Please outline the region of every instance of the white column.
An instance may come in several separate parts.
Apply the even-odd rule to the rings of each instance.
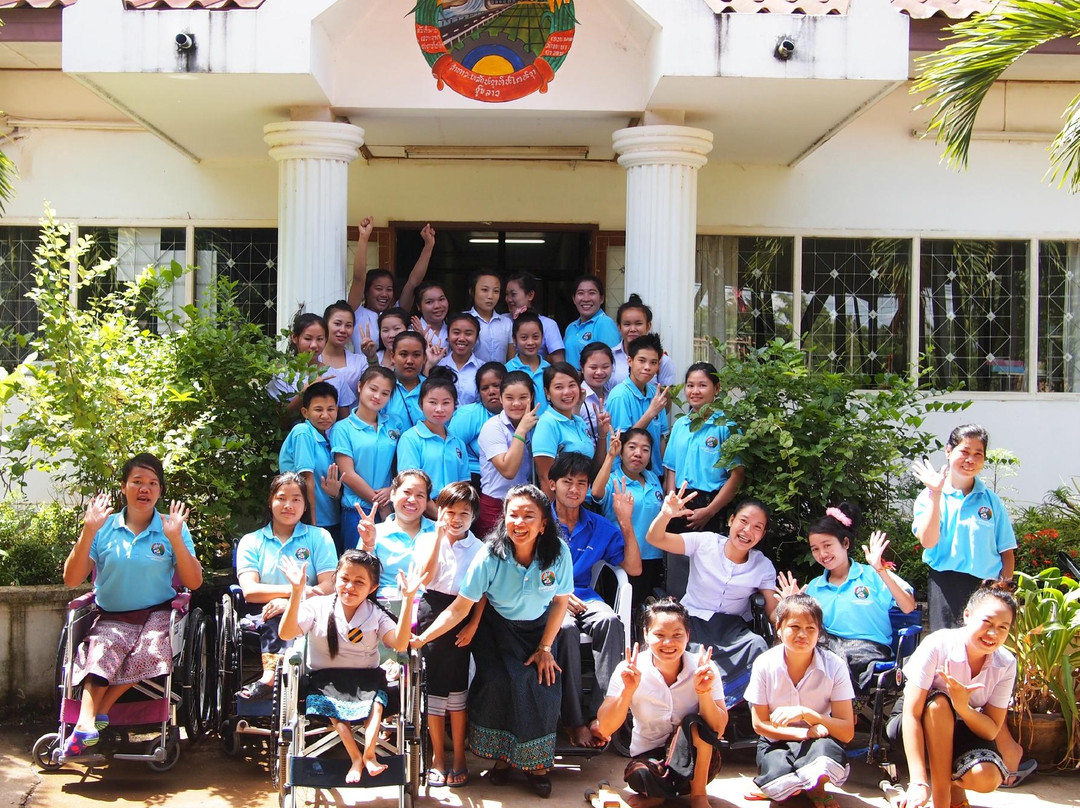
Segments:
[[[654,312],[654,326],[680,377],[693,358],[695,257],[697,198],[697,172],[706,162],[706,156],[712,149],[713,134],[702,129],[673,125],[651,125],[620,129],[613,134],[613,143],[620,165],[627,170],[626,255],[625,294],[638,293]],[[710,301],[710,305],[724,305],[723,301]]]
[[[270,146],[269,155],[279,163],[277,321],[279,329],[291,327],[293,316],[301,304],[309,311],[321,312],[326,305],[345,296],[345,281],[347,237],[347,165],[358,156],[365,131],[351,124],[321,121],[290,121],[264,126],[264,140]]]

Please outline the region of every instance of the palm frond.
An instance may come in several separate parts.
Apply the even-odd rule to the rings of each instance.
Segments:
[[[14,181],[17,176],[17,170],[13,162],[0,150],[0,215],[4,212],[6,202],[10,201],[14,195]]]
[[[971,136],[978,110],[987,93],[1004,71],[1032,49],[1055,39],[1080,37],[1080,0],[1007,0],[990,11],[952,25],[944,49],[919,60],[919,73],[912,87],[912,93],[926,95],[919,107],[934,107],[928,129],[945,148],[945,155],[950,165],[961,168],[967,165]],[[1051,155],[1055,173],[1074,190],[1080,183],[1080,162],[1076,161],[1080,144],[1073,145],[1065,138],[1059,149],[1057,141]],[[1059,141],[1073,125],[1076,101],[1070,108],[1070,119]],[[1073,132],[1071,140],[1076,141],[1078,132]]]

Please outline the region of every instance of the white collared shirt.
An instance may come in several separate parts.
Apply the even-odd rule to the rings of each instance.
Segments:
[[[359,604],[351,620],[346,620],[340,600],[331,595],[309,597],[301,603],[297,618],[299,627],[304,634],[309,635],[308,650],[309,659],[312,670],[319,670],[327,668],[375,668],[380,664],[379,642],[386,634],[396,629],[396,623],[389,615],[369,600],[365,600]],[[327,637],[328,619],[331,605],[334,605],[335,625],[338,636],[338,654],[330,657]],[[359,629],[355,636],[358,641],[354,642],[349,638],[351,629]]]
[[[691,615],[707,621],[717,612],[740,616],[747,621],[751,620],[750,597],[756,590],[776,590],[776,571],[774,565],[758,550],[752,549],[746,562],[736,564],[726,557],[724,549],[729,537],[710,532],[694,532],[682,534],[686,555],[691,558],[686,593],[681,601]]]
[[[507,315],[494,312],[490,320],[486,322],[474,307],[467,311],[478,319],[480,326],[480,332],[474,351],[475,355],[484,363],[491,361],[506,363],[508,346],[512,343],[512,333],[513,319]]]
[[[1008,708],[1013,691],[1017,670],[1016,660],[1013,654],[1003,647],[999,647],[987,657],[978,675],[972,675],[966,647],[968,629],[963,627],[954,629],[944,629],[934,632],[924,639],[903,667],[903,672],[908,681],[923,690],[939,689],[947,690],[946,684],[938,672],[943,669],[964,685],[979,684],[983,686],[971,692],[970,703],[972,708],[979,709],[988,704],[993,707]]]
[[[641,673],[641,680],[631,699],[630,709],[634,719],[631,741],[630,754],[634,756],[665,745],[675,730],[686,716],[698,712],[699,700],[694,687],[693,676],[698,663],[696,654],[684,651],[681,669],[674,684],[668,685],[659,671],[654,667],[652,652],[645,650],[638,656],[638,668]],[[617,698],[623,693],[624,685],[621,674],[628,664],[624,661],[617,666],[610,679],[606,696]],[[725,698],[722,678],[715,663],[710,662],[714,675],[711,695],[714,701],[723,702]]]
[[[777,645],[758,657],[753,663],[750,682],[745,692],[745,699],[749,704],[767,706],[770,711],[782,706],[798,706],[808,708],[823,716],[831,716],[831,702],[851,700],[855,697],[847,663],[835,654],[820,647],[814,650],[810,666],[798,683],[792,681],[785,658],[785,646]],[[806,726],[805,722],[799,722],[798,726]]]
[[[436,568],[431,581],[424,587],[429,591],[455,596],[459,593],[461,582],[473,559],[483,547],[483,542],[470,532],[456,542],[445,541],[440,542]],[[427,532],[417,536],[413,557],[418,559],[427,557],[431,550],[431,546],[436,539],[436,532]]]

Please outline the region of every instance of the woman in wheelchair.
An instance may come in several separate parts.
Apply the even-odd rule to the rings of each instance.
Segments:
[[[280,568],[282,558],[289,557],[308,562],[306,596],[332,593],[338,553],[328,532],[311,524],[311,512],[302,475],[295,472],[284,472],[271,481],[268,501],[269,523],[259,530],[244,536],[237,546],[236,560],[237,578],[246,604],[261,606],[255,625],[260,641],[262,674],[259,679],[244,686],[236,695],[247,700],[269,699],[272,694],[277,662],[287,645],[277,633],[280,620],[292,589]]]
[[[568,546],[559,537],[548,498],[531,484],[512,487],[506,495],[502,519],[466,572],[457,597],[411,644],[418,648],[451,630],[486,595],[488,602],[472,644],[477,671],[469,692],[470,746],[476,755],[497,761],[486,777],[495,786],[508,782],[510,765],[525,772],[536,795],[550,797],[551,783],[547,775],[554,758],[556,731],[563,691],[553,650],[574,585],[572,560]]]
[[[108,725],[108,713],[119,697],[137,682],[166,674],[173,665],[169,632],[171,600],[175,597],[174,575],[182,586],[195,590],[202,584],[202,573],[186,524],[188,508],[174,500],[166,516],[155,509],[166,488],[163,467],[156,455],[142,453],[132,458],[123,465],[121,491],[126,507],[114,515],[110,497],[103,493],[93,497],[86,510],[82,531],[64,564],[64,584],[76,588],[94,572],[94,592],[99,613],[76,658],[74,682],[83,684],[80,712],[75,728],[64,744],[63,755],[68,758],[81,756],[98,742],[99,732]]]
[[[999,751],[999,737],[1008,730],[1003,728],[1018,669],[1014,655],[1003,647],[1015,618],[1017,605],[1010,586],[989,578],[969,597],[961,628],[937,630],[925,638],[904,666],[906,684],[900,712],[904,747],[907,758],[910,781],[901,804],[907,808],[916,808],[929,804],[936,808],[968,808],[967,789],[986,794],[998,788],[1010,774]],[[895,736],[895,722],[890,722],[890,735]]]
[[[849,556],[862,517],[856,505],[845,502],[838,507],[832,507],[808,528],[808,540],[813,557],[826,571],[800,589],[791,573],[780,573],[779,580],[781,598],[804,591],[818,601],[822,609],[826,647],[847,661],[856,690],[863,692],[870,682],[876,663],[892,660],[892,629],[888,610],[895,604],[906,614],[914,610],[915,604],[912,587],[888,568],[882,557],[889,544],[885,533],[873,531],[869,544],[862,547],[866,564],[852,561]]]
[[[311,673],[305,705],[307,714],[324,716],[329,719],[348,753],[352,764],[346,776],[346,783],[359,783],[364,772],[373,777],[387,768],[376,759],[376,744],[384,707],[388,701],[386,676],[379,664],[378,641],[399,653],[407,648],[411,634],[413,597],[426,577],[399,572],[397,584],[403,598],[400,617],[396,620],[375,601],[382,566],[376,556],[361,550],[349,549],[340,557],[334,581],[334,594],[304,599],[307,588],[306,562],[299,564],[290,556],[283,556],[280,566],[292,589],[279,628],[281,638],[288,641],[310,633],[307,655]],[[353,737],[351,722],[366,721],[363,753]]]
[[[727,682],[748,669],[754,660],[769,648],[766,639],[751,631],[751,597],[755,591],[764,595],[766,613],[771,620],[777,604],[775,566],[755,547],[764,536],[768,526],[768,513],[763,504],[755,500],[742,500],[728,520],[729,536],[708,532],[671,533],[666,529],[673,519],[692,514],[687,505],[696,494],[687,494],[685,482],[680,490],[669,492],[659,513],[650,526],[646,537],[649,544],[668,552],[690,557],[689,577],[682,603],[690,614],[690,631],[695,641],[714,648],[713,659]]]

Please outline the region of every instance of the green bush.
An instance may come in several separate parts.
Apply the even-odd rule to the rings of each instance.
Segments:
[[[907,470],[911,460],[940,447],[939,440],[922,428],[927,411],[960,411],[969,404],[935,402],[908,377],[892,374],[871,380],[822,368],[808,368],[804,354],[796,345],[779,340],[743,356],[730,356],[720,373],[721,387],[730,397],[721,405],[728,418],[738,424],[739,432],[723,443],[720,463],[729,464],[737,457],[746,469],[745,494],[762,500],[773,512],[773,557],[779,568],[814,569],[805,540],[805,527],[828,507],[847,500],[860,506],[864,514],[866,531],[891,523],[900,504],[918,493]],[[707,417],[709,410],[704,407],[700,417]],[[901,537],[892,530],[894,542]]]
[[[1012,522],[1017,541],[1016,558],[1016,569],[1034,576],[1046,569],[1058,566],[1057,553],[1064,552],[1077,560],[1080,546],[1080,520],[1064,518],[1061,512],[1050,504],[1041,504],[1023,510]]]
[[[272,338],[247,321],[235,301],[235,286],[220,279],[205,302],[176,313],[164,303],[167,287],[181,279],[186,271],[178,265],[147,268],[138,279],[104,292],[111,264],[83,265],[92,242],[81,238],[73,248],[68,227],[57,224],[48,210],[36,258],[35,288],[29,293],[41,314],[38,332],[18,338],[33,352],[12,374],[0,379],[0,396],[5,401],[17,395],[26,408],[8,427],[2,446],[6,456],[2,467],[9,483],[21,484],[30,469],[47,472],[64,495],[77,503],[100,491],[117,491],[121,464],[138,452],[151,452],[162,458],[167,476],[167,499],[181,499],[193,507],[189,525],[200,557],[206,563],[227,553],[233,539],[261,523],[266,494],[281,442],[280,409],[268,396],[265,388],[275,374],[302,375],[307,371],[303,358],[285,361]],[[76,287],[89,301],[76,306],[70,285],[72,262],[77,266]]]
[[[75,540],[81,525],[81,513],[77,510],[57,503],[35,504],[19,501],[6,500],[0,503],[0,586],[25,586],[57,583],[61,581],[63,563]]]

